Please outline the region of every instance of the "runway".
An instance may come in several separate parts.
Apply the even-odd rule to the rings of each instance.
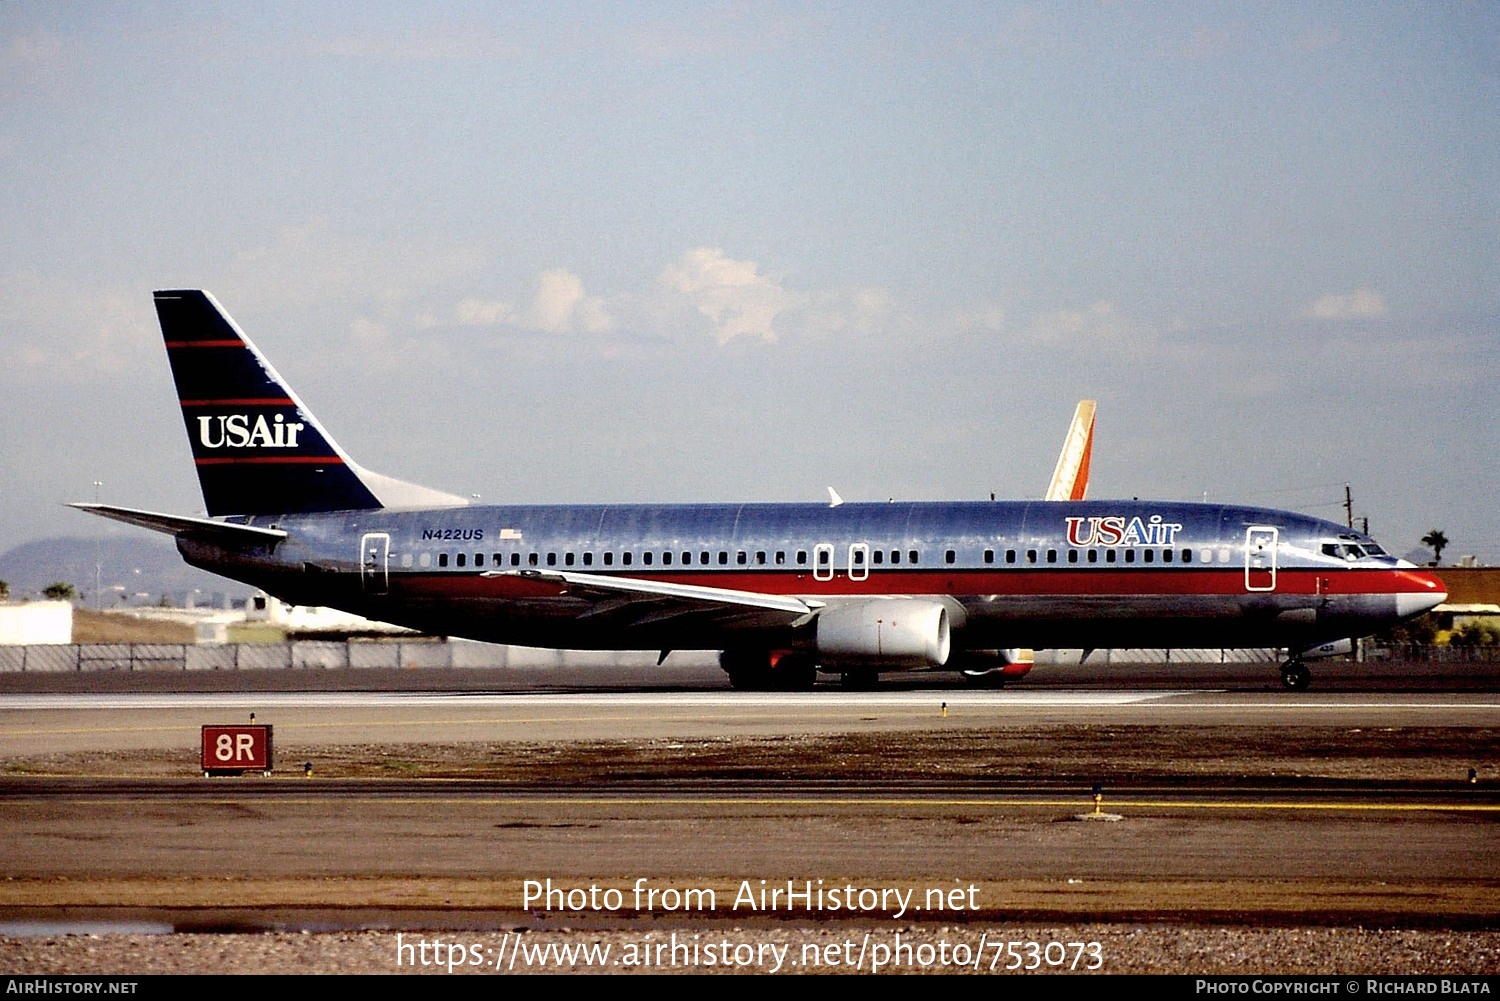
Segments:
[[[779,694],[718,692],[533,694],[345,692],[47,694],[0,696],[0,759],[54,754],[195,748],[199,726],[247,722],[250,716],[276,727],[276,747],[288,749],[345,741],[365,744],[694,738],[875,731],[921,731],[1023,726],[1093,725],[1222,726],[1260,725],[1397,727],[1500,726],[1500,695],[1465,693],[1350,694],[1064,690],[1037,691],[865,692],[826,691]]]
[[[0,696],[0,822],[10,879],[0,884],[0,917],[133,915],[184,927],[306,921],[403,927],[498,926],[535,920],[521,902],[527,879],[626,887],[638,880],[728,891],[745,880],[851,880],[864,886],[975,886],[977,905],[963,920],[1213,921],[1243,924],[1352,923],[1380,927],[1500,927],[1500,854],[1492,850],[1500,796],[1500,696],[1482,693],[1287,693],[1263,691],[1015,689],[985,692],[962,690],[754,694],[723,691],[526,693],[342,692],[40,694]],[[276,775],[208,780],[198,777],[198,727],[250,719],[275,726]],[[568,913],[568,922],[659,921],[664,915]],[[1094,787],[1118,822],[1075,822],[1095,810]]]

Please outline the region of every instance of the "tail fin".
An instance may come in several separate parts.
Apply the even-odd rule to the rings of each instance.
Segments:
[[[1096,404],[1093,400],[1082,400],[1078,404],[1048,490],[1045,499],[1050,501],[1061,500],[1083,500],[1086,496],[1089,478]]]
[[[281,514],[423,505],[461,505],[466,500],[374,474],[358,466],[342,450],[211,295],[201,290],[156,291],[155,303],[208,514],[215,517],[232,514]]]

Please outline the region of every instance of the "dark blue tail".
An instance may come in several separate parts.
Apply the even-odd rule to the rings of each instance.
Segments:
[[[300,513],[384,507],[366,480],[374,477],[353,464],[212,296],[201,290],[155,291],[155,302],[208,515]]]

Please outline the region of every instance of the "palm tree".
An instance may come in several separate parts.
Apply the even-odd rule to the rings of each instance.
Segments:
[[[1419,541],[1424,545],[1432,548],[1434,555],[1433,565],[1439,565],[1442,551],[1450,542],[1441,530],[1433,529]]]

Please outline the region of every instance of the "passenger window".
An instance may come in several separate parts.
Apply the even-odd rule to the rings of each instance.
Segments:
[[[1074,549],[1070,549],[1068,552],[1067,561],[1071,564],[1076,564],[1078,561],[1078,550]]]
[[[622,565],[629,566],[632,564],[633,554],[629,551],[622,553]]]
[[[1098,561],[1099,550],[1095,549],[1091,549],[1087,551],[1087,562],[1091,564],[1096,564]]]
[[[756,554],[755,561],[757,565],[766,565],[766,555],[765,551],[757,551]]]
[[[475,553],[473,558],[474,562],[474,566],[479,567],[483,566],[485,562],[484,554],[480,553]]]
[[[404,568],[411,568],[413,564],[413,558],[411,553],[402,554],[401,561],[401,566]]]
[[[1008,549],[1006,552],[1005,562],[1008,564],[1014,564],[1016,561],[1016,551],[1012,549]]]
[[[425,552],[419,555],[419,565],[423,568],[428,568],[431,566],[432,558],[432,554],[428,552]]]
[[[1105,551],[1106,563],[1112,564],[1116,562],[1116,550],[1110,549]]]
[[[606,566],[612,566],[614,555],[612,552],[605,552],[603,555],[603,564]]]
[[[1134,561],[1135,551],[1131,549],[1126,549],[1124,552],[1124,563],[1133,563]]]
[[[890,561],[892,565],[900,564],[901,560],[899,550],[892,550],[890,554]]]
[[[718,554],[718,561],[719,565],[727,565],[728,561],[728,552],[720,550]]]
[[[1046,562],[1050,564],[1055,564],[1057,561],[1057,551],[1050,549],[1047,552]]]
[[[504,558],[502,553],[495,553],[493,556],[493,564],[498,567],[504,565]]]
[[[672,564],[672,554],[669,550],[663,553],[662,560],[662,565],[667,566]]]
[[[582,562],[585,567],[590,567],[593,563],[593,556],[592,552],[585,552],[582,557]]]
[[[1163,551],[1162,556],[1162,561],[1165,563],[1172,563],[1174,554],[1172,550],[1168,549]]]
[[[785,565],[785,551],[777,551],[775,555],[775,561],[776,565]]]
[[[985,549],[983,555],[984,564],[993,564],[995,554],[993,549]]]
[[[747,564],[747,553],[744,551],[738,551],[736,560],[737,564],[742,566]]]
[[[438,567],[448,567],[448,554],[444,553],[440,553],[438,559]]]
[[[531,552],[528,556],[529,565],[533,566],[537,566],[539,562],[539,555],[535,552]]]
[[[945,551],[945,563],[950,565],[955,563],[956,558],[956,554],[954,550],[950,549]]]
[[[681,564],[684,566],[690,566],[692,563],[692,554],[688,551],[684,551],[681,555]]]
[[[908,552],[908,562],[914,565],[919,562],[918,555],[918,550],[913,549]]]
[[[1037,561],[1037,550],[1033,549],[1027,550],[1027,564],[1035,564]]]
[[[456,567],[462,568],[466,566],[466,554],[460,553],[456,557]]]
[[[513,552],[511,555],[511,566],[520,566],[520,552]]]
[[[1154,555],[1154,551],[1149,549],[1145,549],[1142,554],[1143,562],[1148,563],[1153,562]]]
[[[709,551],[701,551],[699,561],[701,565],[708,565],[710,562],[710,555]]]
[[[548,566],[556,566],[557,562],[557,554],[554,552],[548,552],[546,560]]]
[[[575,562],[575,554],[571,552],[565,553],[564,560],[566,566],[573,566]]]
[[[649,551],[643,552],[643,565],[652,565],[653,559],[653,553]]]
[[[872,564],[879,565],[883,564],[884,553],[880,550],[874,550],[871,555]]]

